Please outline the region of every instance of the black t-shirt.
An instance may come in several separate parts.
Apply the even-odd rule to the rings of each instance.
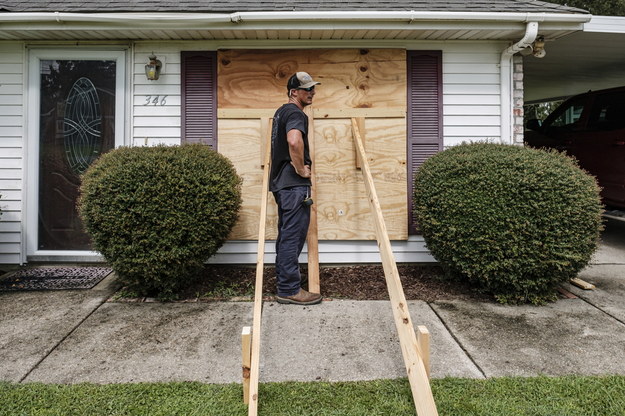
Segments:
[[[287,132],[294,129],[301,131],[304,143],[304,161],[306,165],[311,165],[312,162],[309,153],[309,146],[307,134],[308,130],[308,116],[293,103],[288,103],[281,106],[275,113],[273,123],[271,141],[271,152],[272,162],[270,180],[270,191],[274,192],[286,188],[297,186],[311,186],[311,182],[309,178],[304,178],[298,175],[291,163],[287,138]]]

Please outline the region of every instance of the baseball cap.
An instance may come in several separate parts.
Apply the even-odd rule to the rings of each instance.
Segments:
[[[300,88],[308,88],[321,83],[313,80],[309,74],[305,72],[297,72],[289,78],[287,85],[287,90],[295,89]]]

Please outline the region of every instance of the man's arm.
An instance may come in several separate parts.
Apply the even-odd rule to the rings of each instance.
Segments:
[[[310,165],[305,165],[304,158],[304,143],[301,130],[296,129],[292,129],[287,132],[287,140],[289,147],[289,153],[293,167],[298,175],[305,178],[310,178],[311,174]]]

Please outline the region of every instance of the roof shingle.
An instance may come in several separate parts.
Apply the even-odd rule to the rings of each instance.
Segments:
[[[466,12],[547,13],[588,13],[584,10],[536,0],[414,0],[410,1],[398,0],[295,0],[284,1],[254,0],[224,1],[214,0],[49,0],[0,0],[0,12],[58,12],[81,13],[126,12],[190,12],[213,13],[276,11],[423,11]]]

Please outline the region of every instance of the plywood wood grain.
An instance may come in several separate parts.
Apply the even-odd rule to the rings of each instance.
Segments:
[[[230,235],[229,239],[256,240],[258,236],[258,219],[261,201],[261,191],[263,171],[261,165],[261,119],[256,120],[219,120],[218,124],[219,138],[219,152],[230,159],[233,163],[238,173],[243,179],[242,190],[242,204],[239,213],[239,218]],[[272,197],[270,196],[267,209],[267,239],[275,239],[277,226],[277,208]]]
[[[315,118],[315,153],[313,157],[316,171],[317,195],[315,202],[318,216],[318,234],[320,240],[352,240],[375,239],[370,210],[361,173],[356,167],[354,142],[352,138],[350,119],[358,111],[357,117],[365,117],[367,154],[376,186],[379,191],[383,212],[391,239],[407,239],[406,131],[405,110],[406,106],[405,51],[393,49],[318,49],[314,50],[240,50],[220,51],[218,57],[219,151],[230,158],[243,179],[243,202],[239,220],[229,238],[255,240],[258,235],[258,221],[262,175],[260,163],[261,141],[261,117],[269,115],[267,109],[277,108],[287,101],[285,86],[288,78],[296,71],[306,71],[322,83],[316,90],[313,107]],[[270,196],[267,225],[267,239],[275,238],[277,223],[277,210]]]
[[[239,50],[219,51],[218,56],[218,104],[220,108],[276,108],[286,101],[286,84],[289,77],[297,71],[306,71],[323,84],[319,85],[315,102],[316,107],[332,107],[339,108],[348,107],[361,108],[406,107],[406,84],[405,51],[396,49],[329,49],[325,50],[314,49],[310,50]]]
[[[371,214],[361,172],[356,169],[356,160],[350,120],[317,120],[317,146],[315,162],[317,166],[317,177],[319,238],[324,240],[343,239],[376,239],[371,220]],[[380,191],[381,202],[391,239],[407,239],[406,218],[407,214],[405,165],[406,155],[404,140],[405,119],[366,119],[365,123],[367,134],[367,151],[376,186]]]

